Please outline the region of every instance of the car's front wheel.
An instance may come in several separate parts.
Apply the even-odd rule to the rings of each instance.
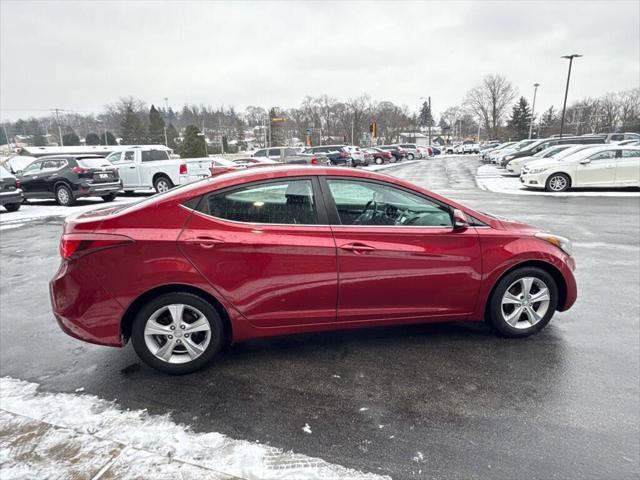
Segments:
[[[410,154],[407,155],[407,160],[414,160],[414,155],[410,153]]]
[[[375,158],[375,162],[378,166],[379,165],[383,164],[383,158],[379,157],[378,157]]]
[[[112,194],[105,195],[101,197],[105,202],[110,202],[114,200],[116,198],[117,194],[115,193],[110,193]]]
[[[515,338],[528,336],[544,328],[551,319],[557,307],[558,301],[558,288],[554,279],[549,273],[542,269],[534,267],[526,267],[512,271],[499,281],[493,292],[488,310],[488,322],[500,333],[505,336]]]
[[[545,190],[552,192],[562,192],[567,190],[570,186],[571,182],[569,176],[565,174],[561,173],[556,173],[549,176],[545,185]]]
[[[153,368],[169,374],[184,374],[193,372],[203,367],[210,362],[223,345],[223,324],[217,311],[207,302],[200,297],[189,293],[170,293],[161,295],[147,303],[138,313],[133,324],[131,339],[136,352],[143,361]]]
[[[4,205],[5,209],[9,212],[13,212],[18,211],[21,205],[20,203],[12,203],[10,204],[6,204]]]

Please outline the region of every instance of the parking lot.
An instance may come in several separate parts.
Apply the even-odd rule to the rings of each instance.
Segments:
[[[197,432],[219,432],[233,439],[259,442],[359,471],[399,478],[620,478],[638,478],[639,450],[640,306],[637,299],[640,288],[640,201],[636,189],[614,196],[598,192],[591,195],[525,195],[480,188],[477,173],[481,165],[477,156],[447,156],[392,166],[385,172],[428,188],[477,209],[535,224],[574,240],[579,298],[572,310],[558,314],[542,333],[522,340],[502,339],[481,324],[424,325],[338,332],[251,341],[231,347],[213,366],[197,373],[179,377],[166,376],[143,366],[129,345],[124,352],[77,341],[62,333],[51,315],[47,284],[59,264],[58,243],[61,230],[60,208],[29,217],[29,208],[20,209],[21,218],[2,212],[2,274],[0,278],[0,375],[37,383],[41,391],[92,395],[112,401],[123,410],[147,409],[151,415],[166,415]]]

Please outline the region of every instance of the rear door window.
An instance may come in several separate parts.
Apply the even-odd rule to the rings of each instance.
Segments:
[[[203,213],[223,219],[249,223],[280,224],[304,224],[308,225],[317,224],[317,210],[311,180],[305,179],[290,179],[282,181],[270,182],[251,185],[218,193],[209,194],[202,203]]]
[[[152,150],[143,150],[141,153],[141,162],[157,161],[164,160],[168,160],[169,158],[168,152],[161,150]]]

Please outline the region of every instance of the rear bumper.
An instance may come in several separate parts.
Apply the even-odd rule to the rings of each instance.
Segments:
[[[178,184],[181,185],[187,184],[196,181],[204,179],[202,178],[207,178],[211,175],[207,174],[203,173],[204,174],[194,175],[183,175],[179,177]]]
[[[121,181],[115,182],[99,184],[88,184],[82,185],[76,190],[73,193],[75,197],[90,196],[103,196],[111,194],[116,193],[122,189],[122,183]]]
[[[22,203],[24,197],[23,192],[20,188],[12,191],[0,193],[0,205]]]
[[[95,276],[89,271],[84,259],[81,258],[72,262],[63,261],[55,275],[49,283],[50,296],[53,313],[61,329],[69,335],[78,339],[95,344],[118,347],[124,345],[120,333],[120,323],[124,310],[101,286]]]

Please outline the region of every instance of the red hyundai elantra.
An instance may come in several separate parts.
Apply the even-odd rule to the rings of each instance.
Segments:
[[[577,297],[570,241],[531,226],[477,212],[431,192],[388,176],[354,169],[277,166],[229,173],[177,188],[130,205],[105,208],[66,219],[61,244],[62,264],[50,284],[53,310],[62,330],[77,338],[102,345],[123,346],[130,338],[137,353],[150,366],[168,373],[189,373],[208,363],[225,344],[258,337],[358,327],[444,321],[486,321],[501,334],[521,338],[543,329],[555,312],[569,309]]]

